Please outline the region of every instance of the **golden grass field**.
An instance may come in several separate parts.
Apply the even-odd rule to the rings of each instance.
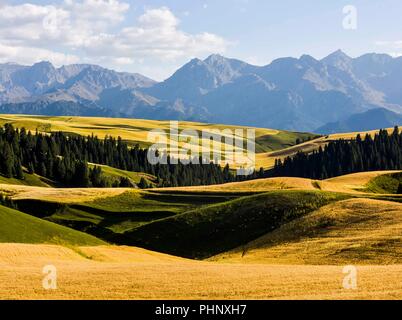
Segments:
[[[327,205],[304,217],[286,224],[277,230],[246,245],[204,261],[189,260],[132,247],[105,246],[91,247],[38,244],[0,244],[0,299],[402,299],[402,204],[394,202],[364,198],[362,189],[373,177],[391,172],[370,172],[350,175],[322,181],[324,189],[353,193],[357,197]],[[2,185],[0,189],[8,189],[17,198],[25,199],[34,198],[65,202],[84,202],[108,195],[117,195],[128,189],[63,189]],[[294,189],[307,190],[316,188],[310,179],[278,178],[199,188],[188,188],[192,191],[253,192],[282,189]],[[42,268],[46,265],[55,265],[58,273],[58,290],[46,290],[42,288]],[[357,266],[357,290],[343,289],[343,268],[347,265]]]
[[[107,135],[116,137],[120,136],[124,141],[143,142],[145,145],[150,143],[147,138],[149,130],[160,129],[168,131],[170,128],[170,121],[164,121],[137,119],[113,118],[79,117],[70,117],[66,116],[62,117],[28,116],[19,115],[1,115],[0,120],[0,125],[7,123],[11,123],[18,127],[25,127],[27,130],[45,132],[52,132],[56,131],[71,132],[86,136],[94,134],[101,138]],[[219,129],[221,130],[226,128],[234,130],[240,127],[236,126],[179,121],[179,130],[190,129],[197,131]],[[274,135],[280,132],[278,130],[258,128],[254,128],[256,131],[256,137],[267,135]]]
[[[320,181],[302,178],[285,177],[261,179],[242,182],[237,182],[220,185],[168,188],[153,189],[157,191],[205,192],[220,192],[224,193],[229,192],[264,192],[276,190],[315,190],[319,189],[325,191],[340,192],[358,194],[364,193],[364,188],[370,180],[378,176],[387,174],[401,172],[399,171],[377,171],[369,172],[357,173]],[[125,188],[54,188],[4,184],[0,184],[0,192],[8,195],[15,200],[26,199],[32,199],[52,201],[63,203],[76,203],[92,201],[97,199],[116,196],[124,193],[128,191],[133,192],[142,192],[140,190]]]
[[[37,187],[17,185],[0,184],[0,192],[1,192],[11,197],[15,200],[22,199],[33,199],[49,201],[53,201],[61,203],[82,202],[92,201],[96,199],[115,196],[119,195],[129,190],[133,192],[137,192],[137,189],[115,188],[57,188]]]
[[[180,258],[133,247],[105,245],[87,247],[69,245],[0,243],[0,299],[402,299],[402,204],[376,198],[384,195],[366,193],[366,187],[373,178],[396,171],[380,171],[353,174],[322,181],[299,178],[273,178],[211,186],[159,189],[152,189],[157,192],[226,193],[255,193],[279,190],[318,190],[349,194],[352,198],[329,204],[247,244],[204,261],[197,261]],[[147,132],[153,129],[168,129],[170,122],[128,119],[65,117],[45,117],[1,115],[0,124],[12,123],[16,126],[47,133],[55,130],[85,135],[94,134],[101,138],[107,135],[120,136],[127,141],[148,145]],[[50,201],[67,204],[88,202],[121,195],[130,190],[132,198],[151,191],[127,189],[78,189],[54,188],[33,175],[26,183],[31,185],[14,185],[12,180],[0,179],[0,192],[10,196],[15,200],[30,199]],[[310,152],[338,138],[350,139],[355,137],[357,133],[331,135],[279,150],[256,153],[257,167],[272,167],[275,159],[290,156],[299,151]],[[47,265],[56,265],[58,273],[58,289],[49,291],[42,288],[42,268]],[[343,289],[343,268],[347,265],[357,266],[357,290]],[[180,122],[180,129],[210,130],[237,127],[186,122]],[[256,138],[279,135],[277,130],[256,128]],[[127,174],[113,169],[109,174],[122,175]]]
[[[142,249],[119,247],[95,247],[70,249],[58,246],[40,245],[4,244],[0,246],[0,298],[15,299],[402,299],[402,265],[380,266],[357,266],[357,290],[343,289],[343,266],[286,265],[223,263],[191,261],[154,253]],[[46,290],[42,288],[43,266],[53,264],[57,269],[57,290]]]

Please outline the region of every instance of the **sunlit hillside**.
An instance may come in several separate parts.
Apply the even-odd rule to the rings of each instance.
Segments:
[[[359,193],[366,192],[370,182],[374,179],[381,176],[386,176],[392,174],[400,173],[400,171],[375,171],[371,172],[363,172],[346,175],[325,180],[315,180],[303,178],[288,177],[284,177],[260,179],[248,181],[231,183],[220,185],[186,187],[159,189],[157,189],[163,191],[200,192],[265,192],[275,190],[316,190],[351,193]]]
[[[0,125],[10,123],[19,128],[23,127],[34,132],[37,130],[40,132],[47,133],[60,131],[87,136],[93,134],[102,139],[106,136],[120,137],[131,144],[139,143],[143,147],[149,146],[158,141],[150,141],[148,135],[151,130],[164,130],[168,135],[170,128],[171,122],[167,121],[144,120],[140,119],[98,118],[76,117],[55,117],[12,115],[0,115]],[[255,146],[257,167],[269,167],[265,154],[274,150],[278,150],[295,145],[297,141],[303,141],[310,140],[317,136],[315,134],[284,131],[260,128],[253,128],[255,131]],[[205,150],[200,148],[205,142],[202,138],[201,132],[204,131],[212,133],[216,130],[222,130],[222,136],[225,137],[223,130],[228,129],[234,134],[236,129],[243,129],[241,138],[246,141],[247,133],[246,131],[247,127],[191,122],[179,121],[179,133],[183,130],[193,130],[199,134],[200,140],[199,146],[192,146],[192,150]],[[219,148],[223,152],[226,150],[233,150],[233,145],[226,145],[224,138],[223,141],[214,145],[211,144],[211,148]],[[180,141],[179,146],[183,145],[186,142]],[[168,136],[168,144],[170,147],[170,141]]]
[[[350,264],[402,264],[402,204],[393,202],[367,199],[350,199],[327,205],[305,216],[284,225],[272,232],[237,249],[213,258],[214,261],[222,261],[234,263],[264,263],[287,264],[329,264],[333,265]]]

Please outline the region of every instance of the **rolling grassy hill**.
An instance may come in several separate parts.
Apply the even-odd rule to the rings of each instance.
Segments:
[[[393,202],[368,199],[349,199],[329,204],[307,215],[283,225],[279,228],[243,246],[224,254],[212,258],[213,261],[222,261],[234,263],[266,263],[289,264],[330,264],[334,265],[347,264],[402,264],[402,204]]]
[[[223,202],[233,199],[234,195],[214,195],[208,196],[201,194],[186,195],[174,194],[169,194],[128,189],[72,189],[72,193],[68,194],[68,189],[53,189],[49,192],[43,188],[31,188],[15,191],[13,198],[19,209],[34,216],[92,234],[111,242],[128,244],[124,232],[129,231],[137,227],[157,220],[176,215],[189,210],[215,203]]]
[[[204,258],[245,244],[275,229],[292,220],[309,213],[329,203],[352,197],[360,197],[400,201],[396,196],[368,193],[367,186],[378,178],[399,173],[391,171],[359,173],[321,181],[297,178],[273,178],[211,186],[141,190],[123,189],[60,189],[18,186],[0,185],[0,189],[6,190],[15,202],[20,210],[37,217],[88,233],[111,243],[140,246],[150,249],[191,258]]]
[[[68,245],[98,245],[105,244],[104,242],[92,236],[43,220],[3,206],[0,206],[0,242],[7,243],[56,243]]]
[[[148,185],[154,185],[156,180],[156,177],[142,172],[133,172],[119,169],[115,168],[105,165],[93,164],[89,163],[89,167],[92,168],[96,166],[101,168],[102,170],[102,175],[108,178],[112,183],[115,181],[119,181],[121,177],[126,178],[128,178],[131,182],[135,184],[139,184],[141,180],[141,178],[143,178],[147,181]]]
[[[200,186],[156,189],[160,192],[164,192],[201,193],[226,193],[230,192],[239,194],[246,193],[258,193],[276,190],[317,190],[355,194],[358,193],[367,193],[372,185],[377,185],[380,180],[385,179],[389,176],[399,175],[402,171],[374,171],[370,172],[365,172],[355,173],[324,180],[315,180],[306,178],[288,177],[269,178],[230,183],[220,185]],[[396,180],[392,177],[392,187],[395,189]],[[383,192],[379,188],[378,193],[393,193],[388,191]]]
[[[135,172],[123,170],[111,167],[106,165],[103,165],[88,163],[89,168],[92,168],[96,166],[102,168],[102,176],[107,177],[111,184],[114,182],[119,182],[121,177],[128,178],[133,184],[137,184],[141,181],[141,177],[145,179],[149,185],[154,185],[157,177],[141,172]],[[54,187],[59,186],[54,182],[37,174],[30,174],[24,169],[24,179],[8,178],[4,176],[0,175],[0,184],[17,185],[39,187]]]
[[[369,192],[384,194],[394,194],[401,193],[400,186],[402,183],[402,175],[401,171],[396,173],[392,173],[378,176],[371,180],[370,181],[367,185],[366,190]]]
[[[51,187],[51,182],[46,179],[35,174],[29,174],[26,172],[24,172],[24,178],[23,180],[14,178],[8,178],[1,175],[0,176],[0,184],[19,185],[33,186],[40,187]]]
[[[59,131],[87,136],[93,134],[103,139],[106,135],[117,137],[119,136],[125,141],[133,145],[137,143],[144,147],[150,146],[153,142],[148,140],[148,134],[151,130],[158,129],[169,131],[170,125],[170,121],[162,121],[135,119],[99,118],[71,117],[55,117],[35,116],[13,115],[0,115],[0,126],[10,122],[15,127],[21,128],[24,127],[29,130],[47,133]],[[275,130],[271,129],[255,128],[256,132],[256,153],[260,154],[293,146],[295,145],[297,140],[302,141],[310,140],[319,136],[315,134]],[[247,127],[191,122],[183,122],[179,122],[179,131],[186,129],[192,129],[199,133],[203,130],[213,131],[215,129],[229,129],[233,131],[238,128],[245,129],[249,127]],[[265,157],[257,157],[257,167],[265,166]],[[218,144],[221,150],[227,147],[224,142]],[[184,142],[179,143],[181,146]]]
[[[315,191],[277,191],[259,195],[242,197],[222,203],[195,209],[170,217],[154,221],[124,233],[130,243],[146,248],[180,256],[201,259],[245,243],[277,228],[283,224],[306,214],[330,202],[345,198],[346,196],[338,194]]]

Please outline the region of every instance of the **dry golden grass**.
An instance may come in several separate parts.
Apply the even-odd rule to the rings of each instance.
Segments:
[[[3,244],[0,248],[0,299],[7,299],[402,299],[402,265],[384,266],[358,266],[358,290],[345,290],[342,285],[344,277],[343,266],[265,265],[226,264],[191,261],[148,252],[142,249],[109,247],[69,249],[57,246],[35,245]],[[42,288],[42,267],[51,264],[56,266],[58,275],[58,289],[49,291]]]
[[[376,171],[374,172],[366,172],[351,174],[330,179],[321,181],[304,178],[288,177],[284,177],[260,179],[248,181],[206,186],[167,188],[156,189],[154,190],[191,192],[266,192],[276,190],[319,190],[345,193],[360,194],[364,193],[364,189],[371,180],[378,176],[383,175],[400,172],[401,171]]]
[[[321,188],[326,191],[341,192],[353,192],[358,193],[364,192],[364,189],[371,180],[379,176],[384,175],[402,172],[400,171],[373,171],[371,172],[363,172],[345,175],[325,180],[319,182]]]
[[[0,184],[0,192],[8,195],[15,200],[28,199],[32,199],[57,202],[61,203],[82,202],[92,201],[96,199],[108,197],[116,196],[128,191],[136,192],[136,189],[116,188],[54,188],[36,187],[16,185],[10,185]]]
[[[287,157],[292,156],[301,151],[308,153],[319,149],[320,146],[324,147],[330,140],[330,138],[322,137],[313,140],[302,143],[298,145],[293,146],[280,150],[271,152],[263,153],[259,153],[255,155],[256,163],[257,168],[263,167],[264,169],[268,169],[274,167],[275,161],[277,159],[283,160]]]
[[[352,174],[321,181],[302,178],[286,177],[270,178],[224,184],[218,185],[189,187],[165,188],[153,189],[157,191],[207,192],[249,192],[264,192],[276,190],[310,190],[319,189],[325,191],[341,192],[358,194],[364,192],[364,189],[370,180],[381,175],[396,173],[401,171],[375,171]],[[55,188],[37,187],[18,185],[0,184],[0,192],[7,194],[16,200],[23,199],[33,199],[60,202],[60,203],[79,202],[85,202],[97,199],[116,196],[128,191],[141,192],[140,190],[123,188]]]
[[[213,261],[223,261],[233,263],[317,264],[402,264],[402,204],[393,202],[365,199],[350,199],[331,204],[323,207],[313,213],[284,225],[280,228],[242,247],[212,258]]]
[[[107,135],[120,136],[123,140],[143,142],[149,143],[147,137],[149,130],[158,129],[169,130],[170,126],[170,121],[162,121],[138,119],[114,118],[80,117],[71,117],[67,116],[57,117],[33,116],[25,115],[1,115],[0,120],[0,124],[12,123],[16,126],[25,128],[33,131],[38,130],[42,132],[61,131],[74,133],[86,136],[93,133],[101,138]],[[179,130],[190,129],[197,130],[225,129],[248,128],[246,127],[193,122],[179,121]],[[256,128],[256,137],[278,134],[281,131],[271,129]]]
[[[66,247],[51,245],[0,244],[0,299],[402,299],[402,204],[392,202],[364,199],[351,199],[328,205],[305,217],[287,224],[281,228],[243,247],[213,258],[209,261],[193,261],[136,248],[110,246],[88,247]],[[296,178],[274,178],[215,186],[167,189],[174,190],[225,192],[260,192],[282,189],[310,190],[320,188],[324,190],[358,193],[372,178],[391,172],[371,172],[344,176],[324,181]],[[39,199],[64,203],[88,201],[120,194],[128,189],[59,189],[6,185],[0,185],[0,191],[5,191],[16,199]],[[57,266],[58,275],[58,289],[50,292],[42,288],[42,268],[49,264]],[[358,266],[358,290],[347,290],[342,287],[343,276],[343,266],[352,264]]]
[[[277,178],[270,178],[262,179],[240,182],[236,182],[224,184],[207,186],[182,187],[170,188],[166,188],[154,189],[156,190],[171,191],[194,192],[223,192],[221,193],[230,192],[264,192],[276,190],[312,190],[316,189],[313,185],[313,180],[309,179],[299,178],[292,178],[294,177],[284,178],[281,177]]]

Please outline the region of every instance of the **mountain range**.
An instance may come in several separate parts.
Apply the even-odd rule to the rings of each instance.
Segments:
[[[402,57],[396,58],[383,54],[367,54],[354,59],[339,50],[320,60],[305,54],[299,58],[280,58],[265,66],[255,66],[239,60],[213,55],[204,60],[196,59],[191,60],[163,82],[158,82],[139,74],[118,72],[93,65],[72,65],[55,68],[50,62],[41,62],[29,67],[11,63],[0,64],[0,113],[51,115],[130,117],[162,120],[171,119],[200,121],[301,131],[313,131],[321,133],[330,133],[334,131],[356,131],[402,124]]]

